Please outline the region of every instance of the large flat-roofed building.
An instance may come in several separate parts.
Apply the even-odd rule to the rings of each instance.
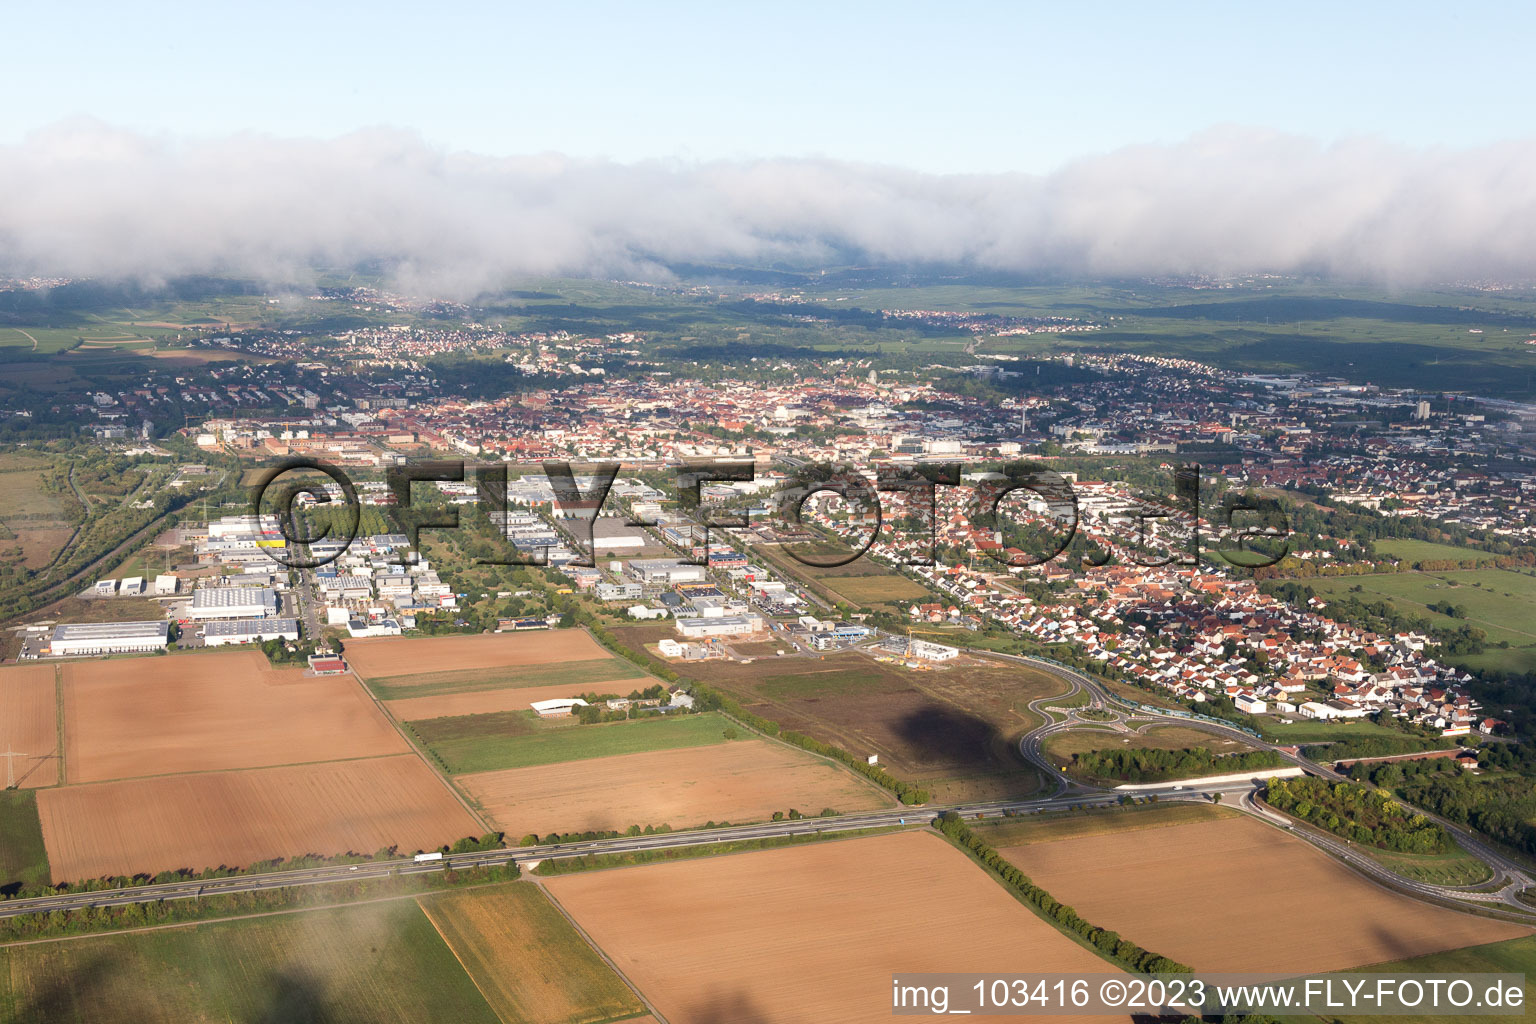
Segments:
[[[747,635],[760,631],[763,627],[764,620],[756,615],[743,615],[739,616],[698,617],[677,618],[676,627],[681,635],[692,638]]]
[[[169,643],[169,623],[164,621],[139,621],[134,622],[77,623],[56,625],[50,644],[50,655],[61,656],[145,652],[163,648]]]
[[[703,581],[708,577],[704,566],[685,563],[675,559],[659,559],[633,559],[628,564],[628,571],[642,583],[655,584],[672,584]]]
[[[267,587],[206,587],[194,591],[189,616],[192,620],[203,621],[213,619],[245,619],[273,617],[278,609],[275,591]]]
[[[292,618],[265,618],[261,619],[222,620],[209,621],[203,628],[203,641],[206,646],[220,646],[230,644],[262,642],[275,639],[297,641],[299,637],[299,620]]]

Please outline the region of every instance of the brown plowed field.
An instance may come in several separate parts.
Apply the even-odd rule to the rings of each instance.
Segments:
[[[532,702],[550,699],[573,697],[583,693],[629,693],[646,681],[631,679],[502,689],[385,701],[384,706],[398,721],[421,721],[435,718],[512,711],[528,711]]]
[[[891,974],[904,971],[965,972],[991,971],[1110,972],[1110,966],[1034,915],[966,856],[932,833],[911,832],[719,857],[552,877],[546,886],[623,973],[671,1024],[774,1022],[778,1024],[875,1024],[891,1020]]]
[[[394,844],[404,853],[433,848],[480,832],[475,821],[423,762],[413,755],[322,764],[186,775],[39,790],[38,809],[53,878],[57,882],[178,869],[246,865],[257,861],[304,854],[371,853]]]
[[[966,656],[924,672],[876,661],[865,652],[847,651],[813,658],[765,657],[746,665],[731,660],[670,664],[686,680],[697,679],[732,692],[748,710],[794,730],[862,756],[875,752],[892,776],[929,788],[936,802],[1015,798],[1033,794],[1040,786],[1039,776],[1017,754],[1017,737],[1038,722],[1028,710],[1029,701],[1066,690],[1063,681],[1033,668]],[[672,631],[665,625],[616,626],[616,633],[632,646],[651,644]]]
[[[306,677],[300,669],[274,670],[257,650],[70,663],[63,667],[67,772],[71,784],[184,772],[223,770],[393,754],[411,749],[355,680],[349,677]]]
[[[1342,970],[1530,934],[1527,928],[1433,907],[1381,889],[1308,844],[1245,816],[1157,828],[1114,832],[1001,849],[1002,854],[1056,898],[1074,907],[1084,918],[1198,970],[1303,973]]]
[[[0,750],[14,750],[23,755],[13,758],[15,779],[19,788],[34,788],[54,785],[58,780],[57,700],[54,665],[27,665],[0,669]],[[0,774],[0,785],[4,785],[4,776]]]
[[[846,772],[800,751],[759,740],[741,740],[721,744],[605,757],[465,775],[456,780],[502,830],[514,836],[529,833],[622,830],[633,824],[690,827],[711,820],[743,823],[768,819],[774,811],[795,809],[812,816],[826,807],[849,812],[894,806],[879,791]]]
[[[452,671],[478,670],[513,665],[541,664],[608,657],[608,653],[582,630],[569,629],[449,637],[387,638],[349,642],[346,647],[346,658],[359,675],[371,679]]]

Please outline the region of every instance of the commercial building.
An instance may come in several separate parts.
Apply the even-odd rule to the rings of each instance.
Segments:
[[[205,587],[194,591],[192,604],[188,614],[192,620],[265,618],[275,616],[277,611],[277,599],[275,591],[268,587]]]
[[[162,621],[140,621],[136,622],[117,622],[61,624],[55,627],[48,652],[54,656],[68,656],[144,652],[165,648],[169,641],[169,623]]]
[[[263,619],[221,620],[209,621],[203,628],[203,642],[207,647],[244,643],[263,642],[275,639],[294,641],[299,639],[299,620],[292,618],[268,618]]]
[[[677,629],[682,636],[692,638],[749,635],[759,632],[763,627],[763,619],[756,615],[743,615],[739,616],[700,617],[680,618],[676,620]]]
[[[675,584],[689,582],[700,582],[708,577],[704,566],[685,563],[675,559],[633,559],[628,562],[628,571],[643,584]]]

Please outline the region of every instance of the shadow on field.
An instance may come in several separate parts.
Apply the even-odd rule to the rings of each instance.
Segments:
[[[971,766],[983,766],[996,763],[996,752],[1004,738],[992,723],[954,706],[936,702],[927,702],[895,721],[893,729],[912,749],[912,755],[918,762],[933,762]]]
[[[697,1005],[689,1015],[689,1019],[702,1024],[771,1024],[770,1017],[756,1006],[745,993],[715,994],[705,1002]]]
[[[46,1024],[53,1022],[109,1021],[113,1024],[159,1024],[167,1019],[160,993],[143,987],[150,979],[128,976],[122,963],[109,956],[95,956],[69,972],[52,975],[37,990],[15,1004],[16,1017],[2,1017],[7,1021]],[[263,1002],[246,1015],[236,1015],[229,1019],[245,1024],[340,1024],[339,1018],[327,1007],[322,988],[312,977],[301,971],[288,970],[269,974],[261,991]],[[102,1015],[108,1007],[111,1016]]]

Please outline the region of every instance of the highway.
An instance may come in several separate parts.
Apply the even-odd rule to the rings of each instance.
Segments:
[[[1021,656],[997,655],[1053,674],[1069,685],[1067,693],[1037,699],[1028,705],[1043,722],[1019,739],[1019,753],[1053,783],[1050,792],[1027,800],[974,803],[947,807],[897,808],[883,811],[540,846],[499,849],[445,856],[441,861],[417,862],[411,858],[239,875],[218,879],[189,881],[0,901],[0,918],[32,913],[177,899],[441,871],[450,868],[520,864],[581,856],[681,848],[756,839],[927,825],[948,809],[968,819],[1117,805],[1131,793],[1094,787],[1068,778],[1044,754],[1043,743],[1051,734],[1082,724],[1072,709],[1060,708],[1067,718],[1058,719],[1047,709],[1086,690],[1093,704],[1146,722],[1182,725],[1236,738],[1257,747],[1273,750],[1309,773],[1335,780],[1344,779],[1336,772],[1244,732],[1215,722],[1161,713],[1119,698],[1088,676],[1054,662]],[[1490,866],[1494,878],[1480,886],[1462,888],[1421,883],[1398,876],[1348,842],[1293,822],[1256,802],[1257,785],[1250,780],[1202,783],[1195,780],[1134,792],[1136,798],[1156,797],[1160,802],[1207,802],[1218,794],[1225,804],[1314,845],[1385,887],[1440,904],[1469,901],[1486,910],[1536,923],[1536,911],[1519,900],[1515,894],[1533,884],[1526,870],[1459,826],[1442,821],[1467,851]]]
[[[1156,793],[1161,800],[1181,793],[1220,792],[1237,798],[1232,806],[1314,845],[1383,885],[1437,902],[1473,901],[1483,906],[1498,905],[1500,911],[1536,921],[1536,910],[1518,898],[1518,893],[1534,884],[1527,869],[1463,826],[1414,808],[1450,832],[1464,850],[1488,866],[1493,876],[1478,886],[1444,886],[1418,882],[1396,874],[1347,841],[1297,823],[1257,802],[1255,784],[1201,786],[1197,782],[1135,792],[1139,796]],[[1045,722],[1019,739],[1020,755],[1056,782],[1055,799],[1082,801],[1084,796],[1107,792],[1067,778],[1044,752],[1044,742],[1050,735],[1086,724],[1071,707],[1057,708],[1067,716],[1059,721],[1047,712],[1051,705],[1086,691],[1097,706],[1114,712],[1120,721],[1144,720],[1146,724],[1178,725],[1236,739],[1256,748],[1270,750],[1307,773],[1333,781],[1349,781],[1347,777],[1282,746],[1267,742],[1241,730],[1206,719],[1163,713],[1121,698],[1087,675],[1054,662],[1025,656],[997,655],[1002,658],[1028,664],[1068,682],[1069,692],[1031,702],[1029,706]]]

